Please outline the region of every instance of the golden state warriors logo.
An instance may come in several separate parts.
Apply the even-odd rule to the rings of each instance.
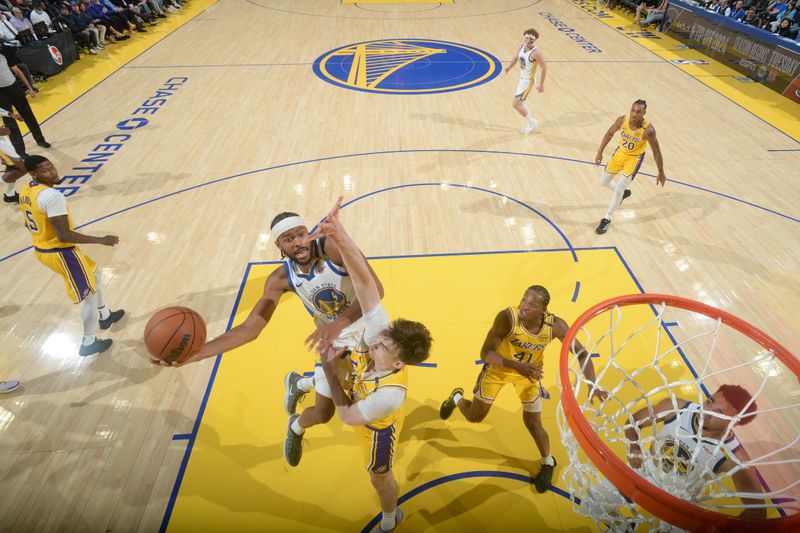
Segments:
[[[331,316],[335,316],[340,312],[344,310],[346,306],[346,298],[343,293],[333,288],[323,288],[313,294],[312,299],[313,304],[317,311],[323,314]]]
[[[313,68],[316,75],[329,83],[348,89],[387,94],[426,94],[462,90],[486,83],[498,75],[501,70],[501,62],[489,53],[468,46],[450,42],[421,39],[388,39],[352,44],[327,52],[314,62]]]
[[[691,454],[687,447],[680,442],[676,447],[676,442],[671,439],[667,439],[660,447],[661,459],[661,464],[663,472],[668,473],[676,473],[682,476],[685,476],[690,467],[691,458]]]

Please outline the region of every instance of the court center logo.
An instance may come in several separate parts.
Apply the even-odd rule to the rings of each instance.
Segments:
[[[467,89],[488,82],[501,72],[501,62],[491,54],[469,46],[450,42],[424,39],[385,39],[347,45],[325,53],[314,62],[313,69],[316,75],[327,82],[347,89],[386,94],[428,94]]]

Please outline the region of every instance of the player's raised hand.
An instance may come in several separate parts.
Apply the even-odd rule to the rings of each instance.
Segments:
[[[343,200],[343,196],[340,196],[326,217],[318,224],[317,228],[304,239],[304,243],[308,243],[323,236],[328,237],[336,241],[342,228],[341,224],[338,218],[339,213]]]
[[[332,364],[339,358],[348,351],[346,347],[339,348],[335,348],[331,345],[321,356],[321,360],[323,364]]]

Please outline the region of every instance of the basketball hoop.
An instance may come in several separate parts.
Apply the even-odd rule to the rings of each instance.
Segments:
[[[800,374],[800,362],[770,336],[734,315],[689,299],[658,294],[636,294],[613,298],[591,307],[576,320],[564,338],[560,361],[561,400],[558,407],[558,422],[570,462],[562,474],[577,513],[592,517],[602,529],[633,531],[642,523],[652,531],[674,531],[674,527],[692,531],[800,531],[800,465],[798,416],[800,409],[796,391]],[[633,420],[632,413],[645,406],[653,418],[653,407],[659,397],[671,398],[677,416],[689,408],[678,408],[676,397],[694,402],[702,429],[703,405],[709,387],[726,383],[742,384],[759,404],[753,423],[746,426],[759,446],[745,447],[751,458],[744,462],[733,456],[734,468],[725,474],[693,462],[698,454],[679,462],[678,456],[664,456],[664,448],[656,445],[660,436],[646,437]],[[750,468],[775,474],[763,493],[737,493],[732,487],[732,474]],[[584,377],[579,359],[569,350],[579,333],[586,336],[582,343],[595,358],[596,383],[591,383]],[[647,469],[634,470],[627,462],[629,440],[624,431],[636,431]],[[758,520],[738,518],[738,514],[747,508],[762,508],[781,517]],[[712,416],[729,420],[723,440],[731,438],[734,426],[741,420],[749,404],[733,417]],[[608,393],[606,400],[591,402],[588,398],[597,388]],[[714,452],[721,452],[726,442],[709,443]],[[782,396],[775,392],[791,388],[791,392]],[[748,433],[742,425],[735,433]]]

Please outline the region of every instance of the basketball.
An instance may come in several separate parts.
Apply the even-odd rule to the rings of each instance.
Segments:
[[[200,347],[205,342],[206,334],[206,327],[203,318],[195,311],[185,307],[174,306],[161,309],[152,316],[145,327],[144,336],[145,344],[150,355],[160,360],[170,363],[174,361],[183,362],[190,358]]]

